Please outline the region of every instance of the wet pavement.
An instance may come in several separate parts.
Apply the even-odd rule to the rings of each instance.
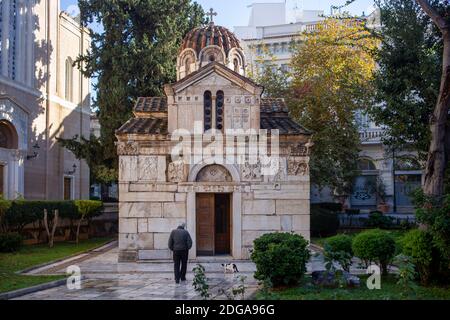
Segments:
[[[65,285],[33,293],[16,298],[20,300],[150,300],[195,300],[202,299],[192,286],[193,274],[192,270],[197,263],[201,263],[205,268],[212,299],[229,299],[222,293],[240,285],[242,276],[246,277],[245,282],[246,290],[244,299],[251,298],[258,288],[258,281],[253,277],[256,267],[251,261],[233,261],[239,269],[239,273],[229,274],[224,274],[221,262],[233,262],[225,257],[207,259],[203,259],[199,262],[189,262],[188,267],[187,281],[176,285],[173,276],[173,264],[169,261],[160,261],[129,263],[117,263],[118,253],[117,243],[112,243],[94,251],[47,266],[33,270],[27,273],[32,275],[55,274],[66,274],[67,267],[76,265],[80,268],[82,278],[81,289],[70,290]],[[320,270],[324,270],[323,256],[318,252],[317,248],[311,247],[311,259],[307,266],[309,272]],[[359,268],[356,261],[350,273],[357,274],[365,273],[364,269]],[[237,300],[243,297],[238,295]]]

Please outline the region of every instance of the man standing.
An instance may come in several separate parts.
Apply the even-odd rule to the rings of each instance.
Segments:
[[[185,222],[176,229],[172,231],[168,241],[168,245],[169,249],[173,251],[174,268],[175,280],[177,284],[181,281],[186,281],[186,274],[188,257],[188,253],[192,246],[192,241],[191,237],[189,233],[185,228]],[[181,268],[179,267],[181,262]]]

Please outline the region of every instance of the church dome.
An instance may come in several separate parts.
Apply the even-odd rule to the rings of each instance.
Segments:
[[[244,52],[237,37],[225,27],[215,25],[214,22],[210,22],[209,24],[192,30],[186,35],[181,45],[177,61],[177,80],[182,79],[188,75],[198,70],[212,62],[217,62],[226,66],[241,75],[245,76],[245,57]]]
[[[207,47],[212,45],[217,46],[222,49],[227,56],[233,47],[234,48],[242,49],[239,41],[235,35],[230,31],[226,28],[221,26],[217,26],[211,23],[209,25],[196,28],[192,30],[187,34],[182,43],[180,52],[188,48],[192,49],[199,55],[202,50]]]

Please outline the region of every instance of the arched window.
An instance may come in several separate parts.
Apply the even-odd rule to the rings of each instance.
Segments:
[[[65,67],[65,99],[68,101],[73,101],[73,62],[71,58],[67,58],[66,60]]]
[[[223,91],[219,91],[217,92],[216,103],[216,129],[221,130],[223,130],[224,126],[224,93]]]
[[[358,165],[358,170],[363,171],[370,171],[377,170],[375,165],[371,160],[367,159],[359,159],[358,162],[357,167]]]
[[[1,120],[0,123],[0,148],[9,149],[17,149],[18,147],[18,138],[17,133],[13,125],[9,122],[5,120]]]
[[[204,131],[207,131],[211,129],[212,127],[212,95],[210,91],[206,91],[204,94]]]
[[[235,72],[239,73],[240,66],[239,65],[239,61],[236,57],[233,61],[234,69]]]
[[[186,75],[189,75],[191,72],[191,62],[192,64],[190,57],[187,57],[185,61],[185,65]]]
[[[400,158],[396,159],[395,164],[395,170],[402,171],[418,171],[422,170],[420,163],[415,158],[409,157],[402,157],[404,158]]]

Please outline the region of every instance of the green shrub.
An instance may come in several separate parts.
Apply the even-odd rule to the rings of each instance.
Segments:
[[[353,256],[352,243],[352,238],[349,236],[344,234],[340,234],[326,239],[325,243],[325,247],[328,247],[328,249],[334,252],[338,252],[340,251],[348,253]]]
[[[2,198],[0,198],[0,233],[4,233],[8,232],[8,225],[6,219],[6,214],[7,212],[10,208],[12,204],[13,203],[9,200],[6,200]]]
[[[450,280],[450,198],[450,194],[443,195],[443,197],[439,198],[427,196],[420,189],[415,191],[414,196],[414,203],[417,208],[416,211],[416,218],[419,223],[425,225],[432,239],[433,246],[436,250],[433,254],[433,260],[432,267],[430,271],[430,276],[434,281],[444,285],[449,284]]]
[[[326,265],[327,270],[331,270],[333,266],[333,262],[339,263],[344,270],[348,272],[350,271],[350,267],[352,263],[353,252],[352,249],[352,238],[346,235],[342,234],[328,238],[325,242],[324,247],[324,254]]]
[[[342,212],[342,204],[338,203],[330,202],[325,202],[316,204],[318,206],[323,209],[325,209],[334,212]]]
[[[382,212],[378,211],[374,211],[369,214],[369,217],[366,223],[367,227],[371,228],[390,229],[392,228],[394,224],[393,222],[394,218],[384,215]]]
[[[425,231],[416,229],[408,232],[399,240],[403,254],[412,258],[412,261],[416,267],[420,280],[422,284],[428,284],[430,278],[433,259],[433,252],[435,249],[433,245],[432,236],[430,233]]]
[[[103,206],[103,204],[101,201],[91,200],[77,200],[73,202],[75,203],[74,204],[77,209],[78,217],[78,222],[76,234],[76,241],[78,244],[79,240],[79,236],[81,224],[83,220],[88,219],[88,220],[92,218],[101,214]]]
[[[26,225],[36,222],[44,219],[44,210],[47,210],[49,219],[53,219],[54,210],[58,210],[60,219],[68,218],[66,219],[77,219],[77,209],[73,201],[39,201],[17,200],[13,200],[5,215],[5,221],[9,227],[11,232],[13,230],[20,233]]]
[[[304,275],[306,271],[306,264],[310,258],[310,254],[307,248],[308,243],[301,235],[286,233],[270,233],[262,236],[254,241],[254,249],[251,255],[252,260],[256,265],[256,269],[255,278],[260,280],[269,282],[275,287],[283,285],[294,285],[298,283]]]
[[[349,208],[345,210],[345,213],[348,215],[356,215],[360,214],[361,210],[359,209],[351,209]]]
[[[395,240],[388,232],[377,229],[372,229],[358,234],[353,240],[352,247],[354,254],[362,260],[367,265],[373,262],[379,265],[383,274],[387,274],[387,267],[394,257],[396,248]]]
[[[0,234],[0,252],[14,252],[18,250],[19,250],[22,245],[23,241],[23,239],[20,235],[16,234],[12,234],[4,233],[5,234]]]
[[[336,234],[339,227],[339,219],[337,213],[323,208],[319,205],[313,204],[311,207],[311,235],[314,237],[325,237],[330,236]]]

